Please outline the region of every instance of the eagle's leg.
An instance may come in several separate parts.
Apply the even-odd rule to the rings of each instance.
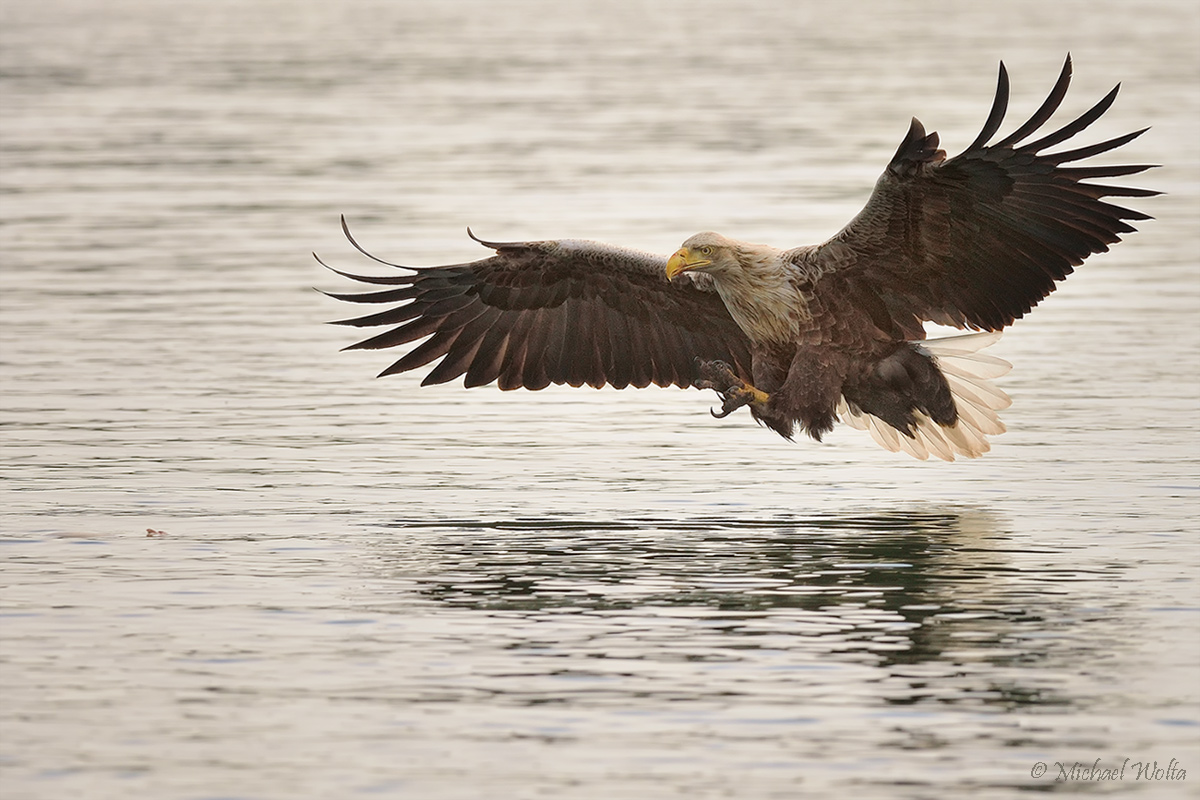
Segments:
[[[769,401],[769,395],[740,379],[732,370],[728,364],[722,361],[698,361],[700,378],[693,383],[699,389],[712,389],[718,392],[722,400],[722,412],[710,411],[717,418],[724,418],[742,406],[763,406]]]

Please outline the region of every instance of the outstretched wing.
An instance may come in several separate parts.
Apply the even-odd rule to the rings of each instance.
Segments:
[[[666,257],[583,240],[498,243],[475,239],[497,254],[471,263],[433,267],[401,267],[373,257],[354,240],[342,219],[344,234],[361,253],[407,273],[380,277],[334,272],[362,282],[391,288],[359,294],[330,294],[337,299],[357,303],[402,303],[384,311],[335,323],[359,327],[396,326],[346,349],[383,349],[424,339],[380,375],[409,371],[442,359],[426,376],[421,385],[443,383],[465,375],[464,386],[480,386],[496,381],[501,389],[541,389],[551,384],[633,386],[691,386],[697,375],[696,359],[725,361],[749,381],[751,360],[749,343],[716,293],[689,280],[666,281]]]
[[[928,135],[916,119],[861,213],[841,232],[807,256],[818,269],[841,277],[826,284],[874,294],[869,303],[885,307],[894,325],[910,334],[924,320],[960,327],[998,331],[1026,313],[1091,254],[1103,251],[1135,228],[1126,221],[1150,219],[1147,215],[1102,200],[1107,196],[1142,197],[1159,194],[1150,190],[1090,183],[1091,179],[1130,175],[1149,169],[1150,165],[1110,166],[1064,166],[1120,147],[1143,133],[1144,129],[1096,144],[1051,154],[1041,152],[1067,141],[1097,120],[1114,102],[1119,85],[1081,117],[1027,144],[1020,144],[1045,124],[1065,97],[1072,73],[1069,55],[1050,95],[1028,121],[1002,140],[988,144],[1002,124],[1008,101],[1008,75],[1001,62],[996,96],[988,119],[976,140],[961,154],[947,160],[935,132]]]

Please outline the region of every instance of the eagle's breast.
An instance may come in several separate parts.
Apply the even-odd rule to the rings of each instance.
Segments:
[[[741,269],[716,276],[715,287],[734,320],[753,342],[761,345],[795,343],[804,325],[811,321],[806,290],[811,288],[807,276],[783,259],[783,251],[760,245],[742,245],[735,252]]]

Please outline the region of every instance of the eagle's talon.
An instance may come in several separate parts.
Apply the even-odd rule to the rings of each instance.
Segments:
[[[710,413],[716,418],[720,419],[728,416],[741,407],[752,404],[756,402],[756,390],[743,384],[739,386],[732,386],[727,389],[718,391],[722,401],[721,413],[717,413],[714,409],[710,409]]]
[[[720,360],[698,361],[699,377],[693,381],[693,386],[702,390],[711,389],[717,392],[722,402],[720,410],[710,409],[712,416],[719,419],[726,417],[743,406],[765,403],[768,396],[747,383],[736,374],[728,363]]]
[[[699,362],[700,381],[722,387],[737,387],[743,385],[742,381],[737,377],[728,363],[719,360]]]

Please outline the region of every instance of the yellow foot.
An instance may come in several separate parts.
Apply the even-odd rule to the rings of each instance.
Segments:
[[[696,388],[716,390],[722,399],[722,408],[720,414],[715,410],[710,411],[715,418],[723,418],[744,405],[759,407],[764,406],[770,399],[768,394],[748,384],[737,376],[726,363],[719,361],[699,363],[700,379],[695,382]]]

